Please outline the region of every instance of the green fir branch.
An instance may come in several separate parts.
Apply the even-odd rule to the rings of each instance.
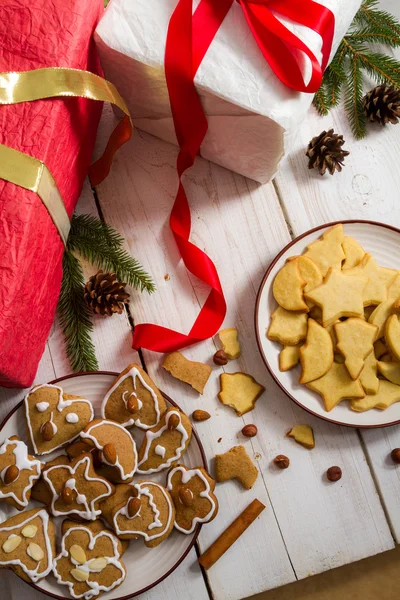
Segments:
[[[84,291],[85,281],[81,265],[78,256],[107,272],[115,272],[118,279],[141,291],[152,292],[156,289],[151,278],[141,266],[137,260],[132,257],[123,249],[124,239],[118,232],[100,220],[90,215],[74,215],[71,224],[71,228],[63,261],[63,277],[58,309],[60,324],[63,331],[66,345],[66,352],[71,364],[73,371],[87,371],[98,370],[98,364],[95,353],[95,349],[90,335],[93,330],[92,313],[84,300]]]
[[[70,361],[73,371],[97,371],[99,367],[95,353],[95,349],[90,334],[93,330],[90,310],[84,301],[83,290],[85,282],[82,269],[78,259],[69,251],[65,251],[63,259],[63,276],[61,292],[58,305],[58,311],[60,324],[64,334],[67,356]]]
[[[366,133],[366,120],[362,103],[363,93],[363,72],[379,84],[385,83],[400,89],[400,62],[396,59],[375,48],[371,49],[371,45],[383,47],[396,48],[400,46],[400,23],[393,15],[378,8],[378,0],[363,0],[362,4],[354,19],[352,24],[342,41],[335,56],[325,72],[321,88],[314,97],[313,103],[319,114],[325,115],[344,97],[345,109],[353,132],[356,138],[363,138]]]

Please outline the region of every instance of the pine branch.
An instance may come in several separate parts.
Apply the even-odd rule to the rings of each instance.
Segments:
[[[323,84],[314,96],[313,100],[313,104],[316,109],[321,116],[325,116],[328,114],[329,110],[327,97],[326,90]]]
[[[58,307],[58,311],[60,324],[64,334],[66,345],[66,352],[74,371],[95,371],[99,368],[95,353],[95,349],[90,334],[93,329],[91,318],[90,311],[83,299],[83,293],[84,279],[82,269],[77,258],[71,252],[66,251],[63,258],[63,276],[62,287]]]
[[[359,59],[355,56],[352,57],[352,76],[347,79],[345,86],[345,109],[354,135],[358,140],[365,136],[366,132],[366,118],[364,111],[362,100],[363,95],[362,78],[362,73]]]

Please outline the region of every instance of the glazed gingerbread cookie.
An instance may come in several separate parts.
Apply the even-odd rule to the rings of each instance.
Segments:
[[[26,581],[36,582],[47,576],[52,571],[52,562],[55,555],[56,545],[55,529],[52,521],[45,509],[35,509],[22,512],[8,519],[0,525],[0,568],[10,568],[20,577]]]
[[[103,418],[115,421],[122,424],[125,427],[130,427],[134,425],[139,428],[146,430],[151,428],[158,424],[166,409],[166,404],[162,395],[155,384],[143,369],[138,365],[133,363],[121,372],[105,396],[102,404],[101,413]]]
[[[98,597],[102,592],[108,592],[119,586],[124,580],[126,576],[126,569],[121,557],[124,551],[124,545],[115,535],[104,527],[100,521],[87,524],[79,524],[68,520],[63,522],[62,531],[61,552],[55,559],[53,565],[53,571],[58,583],[62,585],[68,586],[70,595],[74,598],[83,598],[87,600]]]
[[[168,491],[158,483],[151,481],[140,481],[132,486],[124,484],[117,486],[115,495],[102,504],[103,516],[121,539],[136,539],[143,536],[146,547],[156,547],[169,536],[174,526],[175,510],[172,499]]]
[[[80,397],[67,394],[59,387],[51,384],[37,385],[26,395],[24,402],[28,433],[35,453],[39,455],[45,455],[65,445],[75,439],[84,428],[93,418],[93,409],[90,401]]]
[[[31,496],[31,490],[35,482],[39,479],[42,466],[41,462],[28,454],[28,449],[25,443],[15,435],[4,441],[0,448],[0,501],[4,501],[21,511],[27,506]]]
[[[186,450],[190,442],[192,431],[192,427],[189,418],[183,413],[176,408],[169,408],[157,426],[147,431],[140,447],[138,457],[139,461],[138,464],[137,473],[142,474],[151,474],[169,468],[179,461]]]
[[[56,464],[44,469],[42,474],[43,480],[46,484],[51,496],[51,501],[48,506],[52,515],[59,516],[75,515],[86,520],[95,520],[101,513],[99,505],[102,500],[114,493],[114,486],[103,477],[95,473],[92,455],[86,454],[78,457],[68,464]]]
[[[192,469],[183,465],[178,465],[169,470],[167,481],[167,489],[171,494],[174,504],[176,513],[174,525],[176,529],[183,533],[188,534],[192,533],[198,523],[206,523],[212,521],[218,512],[218,502],[214,492],[216,482],[207,472],[204,468],[200,467]]]
[[[102,463],[101,469],[95,469],[109,480],[118,483],[128,483],[132,481],[137,467],[137,457],[136,444],[130,433],[120,424],[114,421],[100,419],[92,421],[81,433],[80,438],[87,446],[89,452],[95,447],[98,451],[97,459]]]

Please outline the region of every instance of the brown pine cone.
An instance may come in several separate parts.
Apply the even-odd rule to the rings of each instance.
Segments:
[[[383,84],[376,87],[366,94],[363,99],[364,110],[367,117],[371,122],[377,122],[383,125],[387,123],[397,124],[400,116],[400,91],[393,86]]]
[[[344,158],[349,155],[348,151],[341,149],[344,143],[343,135],[335,134],[332,128],[328,132],[324,131],[318,136],[314,137],[309,143],[306,155],[309,159],[308,169],[317,168],[320,174],[324,175],[327,169],[332,176],[336,170],[340,172],[342,169]]]
[[[96,274],[92,276],[86,284],[84,290],[84,299],[86,303],[95,314],[107,315],[110,316],[114,313],[123,313],[124,305],[129,303],[129,295],[125,290],[126,283],[120,282],[115,273],[105,273],[100,269]]]

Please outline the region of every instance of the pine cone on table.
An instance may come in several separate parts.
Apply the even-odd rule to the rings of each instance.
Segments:
[[[344,143],[343,135],[335,134],[332,128],[328,132],[324,131],[318,136],[314,137],[309,143],[306,155],[309,159],[309,169],[315,168],[318,169],[320,174],[324,175],[327,169],[332,176],[336,170],[340,172],[342,169],[344,158],[349,155],[348,151],[341,149]]]
[[[367,117],[371,122],[377,122],[383,125],[388,123],[397,124],[400,116],[400,91],[394,87],[385,84],[381,84],[373,89],[364,96],[363,101],[364,110]]]
[[[97,314],[112,316],[113,313],[123,313],[124,305],[129,303],[129,295],[125,290],[126,283],[120,282],[115,273],[105,273],[100,269],[95,275],[91,276],[84,289],[84,300],[94,313]]]

